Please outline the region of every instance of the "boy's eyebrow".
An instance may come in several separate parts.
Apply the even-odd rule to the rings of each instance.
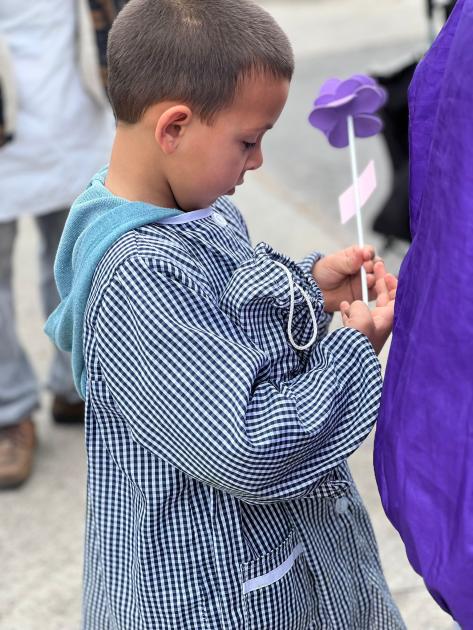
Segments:
[[[247,130],[247,133],[258,133],[262,131],[266,131],[272,129],[273,127],[273,125],[272,124],[268,124],[264,126],[259,128]]]

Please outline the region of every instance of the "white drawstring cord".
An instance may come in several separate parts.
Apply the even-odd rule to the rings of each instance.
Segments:
[[[290,304],[290,309],[288,323],[288,335],[290,343],[297,350],[302,351],[311,347],[316,342],[318,331],[317,322],[312,303],[308,294],[298,285],[296,285],[303,296],[309,309],[314,330],[311,340],[305,346],[299,346],[293,338],[292,329],[295,301],[295,295],[294,280],[292,275],[288,268],[283,264],[277,261],[272,261],[278,266],[282,268],[285,272],[289,281],[291,301]]]

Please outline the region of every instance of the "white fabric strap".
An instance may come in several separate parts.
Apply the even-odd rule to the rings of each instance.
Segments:
[[[159,224],[164,225],[175,225],[184,224],[193,221],[209,217],[215,212],[210,206],[209,208],[201,209],[193,211],[183,212],[181,214],[169,217],[164,218],[158,221]]]
[[[243,587],[243,593],[246,594],[272,584],[279,580],[291,570],[296,560],[303,552],[303,546],[299,543],[293,550],[288,558],[280,565],[268,573],[262,575],[244,582]]]
[[[290,310],[288,322],[288,335],[291,345],[297,350],[302,351],[308,349],[316,342],[318,331],[317,321],[311,300],[307,293],[298,285],[296,285],[306,301],[311,317],[314,331],[310,340],[305,346],[299,346],[293,338],[292,329],[295,301],[295,288],[293,276],[287,267],[283,264],[275,260],[274,263],[285,271],[289,282],[291,299],[290,306]]]

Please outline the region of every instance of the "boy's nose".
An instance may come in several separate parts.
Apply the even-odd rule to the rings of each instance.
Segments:
[[[261,167],[263,163],[263,156],[261,148],[255,148],[251,154],[247,162],[246,166],[246,170],[255,170]]]

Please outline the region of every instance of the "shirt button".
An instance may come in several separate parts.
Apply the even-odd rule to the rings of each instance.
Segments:
[[[220,214],[216,212],[214,212],[212,216],[212,218],[216,224],[222,227],[223,227],[227,226],[227,222],[225,218]]]
[[[337,499],[335,505],[335,509],[336,513],[340,515],[345,513],[348,509],[349,505],[349,501],[347,497],[344,496]]]

